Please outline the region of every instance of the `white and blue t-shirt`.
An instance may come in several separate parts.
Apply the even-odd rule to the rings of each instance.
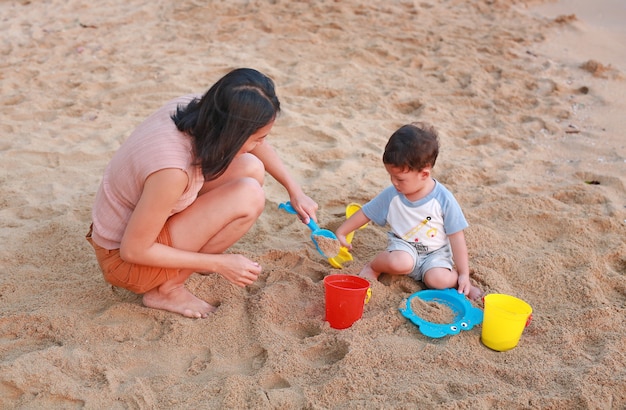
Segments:
[[[414,202],[409,201],[405,196],[397,191],[394,186],[389,186],[374,198],[363,206],[362,210],[369,219],[376,224],[382,226],[389,224],[392,232],[398,237],[416,246],[420,252],[432,252],[448,244],[448,236],[465,229],[468,225],[460,206],[450,191],[435,179],[435,187],[426,197]]]

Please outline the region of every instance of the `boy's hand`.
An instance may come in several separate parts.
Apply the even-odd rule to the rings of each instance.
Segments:
[[[361,227],[370,222],[370,219],[363,213],[362,209],[360,209],[357,211],[345,221],[342,224],[335,232],[336,235],[342,246],[346,247],[348,250],[352,250],[352,245],[347,241],[346,237],[357,229]]]
[[[470,278],[469,273],[467,274],[459,274],[458,281],[458,292],[468,296],[472,287],[470,280]]]
[[[338,233],[336,233],[337,238],[342,246],[350,250],[352,249],[352,245],[351,244],[347,242],[346,236]]]

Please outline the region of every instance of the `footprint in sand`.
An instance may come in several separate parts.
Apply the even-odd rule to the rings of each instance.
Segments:
[[[313,367],[322,367],[332,365],[345,357],[349,351],[349,344],[344,341],[332,339],[333,340],[328,340],[315,346],[311,347],[302,353],[303,357],[308,360]]]

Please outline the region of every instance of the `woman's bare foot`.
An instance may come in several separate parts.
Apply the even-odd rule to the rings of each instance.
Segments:
[[[371,264],[366,264],[362,269],[359,274],[358,276],[376,283],[380,274],[376,272],[371,268]]]
[[[147,307],[168,311],[180,314],[186,317],[193,318],[206,318],[208,314],[214,312],[217,308],[200,299],[191,293],[184,285],[165,290],[162,290],[163,286],[158,287],[151,290],[144,294],[143,299],[143,304]]]

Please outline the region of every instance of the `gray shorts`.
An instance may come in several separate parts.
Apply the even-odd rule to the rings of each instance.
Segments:
[[[417,248],[410,243],[398,237],[389,231],[388,236],[388,242],[387,251],[403,251],[409,253],[412,257],[414,261],[413,270],[407,275],[417,281],[422,281],[425,273],[429,270],[435,268],[440,268],[453,269],[453,264],[452,255],[449,244],[431,252],[419,252]]]

